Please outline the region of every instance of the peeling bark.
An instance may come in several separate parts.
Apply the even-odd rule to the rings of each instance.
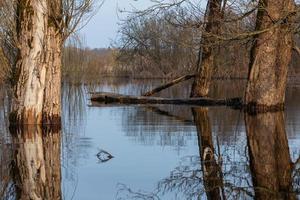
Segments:
[[[61,0],[53,0],[48,2],[48,6],[50,10],[48,18],[48,26],[47,45],[46,56],[48,60],[46,63],[47,72],[46,75],[46,81],[44,93],[43,116],[43,124],[55,124],[57,125],[61,123],[61,77],[62,55],[61,51],[62,47],[62,36],[60,24],[62,19],[62,4]]]
[[[18,79],[15,90],[15,94],[13,110],[10,116],[10,120],[11,124],[60,124],[61,86],[61,58],[62,36],[61,28],[62,12],[62,5],[61,0],[49,1],[51,0],[18,0],[17,7],[17,30],[18,48],[19,52],[16,67],[18,71]]]
[[[46,0],[18,0],[18,21],[17,34],[19,45],[18,43],[19,54],[16,68],[19,72],[19,78],[16,87],[14,110],[11,119],[16,122],[21,122],[25,124],[38,123],[42,120],[42,112],[46,74],[46,69],[44,64],[44,42],[46,38],[47,24],[47,19],[45,18],[47,5]]]
[[[262,30],[273,26],[275,26],[268,31],[258,35],[255,39],[255,42],[252,48],[249,69],[248,80],[245,97],[245,103],[249,111],[254,112],[261,112],[279,110],[283,110],[285,99],[285,91],[286,87],[288,66],[291,59],[293,40],[292,22],[293,18],[291,14],[295,9],[294,0],[280,0],[276,1],[268,0],[260,0],[259,5],[260,6],[257,15],[256,30]],[[279,22],[279,25],[273,25]]]

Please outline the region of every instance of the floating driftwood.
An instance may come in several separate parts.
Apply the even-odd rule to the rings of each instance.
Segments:
[[[169,98],[155,97],[135,96],[118,94],[112,93],[103,92],[99,92],[97,93],[91,93],[91,97],[92,105],[93,107],[93,102],[97,102],[96,105],[100,103],[109,104],[165,104],[188,105],[211,106],[232,106],[236,107],[241,105],[241,98],[220,99],[202,98]]]

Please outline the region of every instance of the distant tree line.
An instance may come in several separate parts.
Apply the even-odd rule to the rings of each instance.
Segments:
[[[62,78],[78,82],[85,80],[96,80],[101,76],[156,77],[175,77],[184,74],[195,72],[198,58],[199,50],[203,45],[201,42],[201,36],[208,33],[205,30],[205,10],[202,3],[196,4],[189,1],[183,1],[186,3],[175,6],[171,4],[166,8],[162,9],[157,5],[146,10],[131,12],[121,25],[118,33],[118,38],[112,44],[113,47],[108,49],[90,49],[80,45],[81,41],[75,42],[68,42],[64,45],[63,56]],[[237,3],[222,7],[223,17],[218,23],[220,26],[219,40],[209,46],[213,46],[215,53],[213,68],[213,77],[222,78],[247,78],[250,49],[253,41],[253,37],[247,37],[241,38],[243,34],[254,30],[255,24],[257,5],[249,1],[237,1]],[[14,69],[17,51],[13,39],[15,34],[13,26],[8,26],[8,24],[15,25],[14,19],[8,18],[8,12],[1,12],[1,34],[1,38],[6,38],[1,40],[0,59],[1,68],[0,73],[0,82],[14,82]],[[298,73],[298,63],[300,63],[299,55],[294,52],[291,64],[290,74],[294,74]],[[1,9],[14,11],[13,5],[3,1]],[[297,44],[299,39],[296,36],[296,42]],[[229,39],[224,40],[225,36]]]
[[[87,48],[80,46],[78,42],[71,42],[66,45],[63,49],[63,59],[62,76],[63,80],[73,84],[91,83],[95,83],[100,80],[103,76],[117,75],[118,73],[114,67],[114,50],[109,48],[99,48],[93,49]]]

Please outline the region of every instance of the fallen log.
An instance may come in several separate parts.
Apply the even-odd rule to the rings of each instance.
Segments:
[[[154,89],[143,94],[141,95],[144,96],[152,96],[152,95],[161,91],[170,87],[183,81],[185,81],[195,77],[194,73],[193,75],[188,75],[182,76],[171,81],[165,84],[155,88]]]
[[[96,104],[102,103],[107,104],[165,104],[188,105],[211,106],[228,106],[237,107],[241,105],[242,105],[242,103],[241,98],[218,99],[213,99],[204,97],[196,98],[169,98],[155,97],[135,96],[118,94],[112,93],[103,92],[99,92],[97,93],[91,93],[91,97],[92,105],[93,107],[93,102],[97,102]]]

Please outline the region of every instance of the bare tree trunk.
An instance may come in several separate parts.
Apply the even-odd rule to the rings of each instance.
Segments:
[[[43,115],[43,124],[55,124],[59,125],[61,122],[61,77],[62,55],[62,34],[61,30],[62,14],[62,0],[48,0],[49,13],[48,18],[48,29],[47,42],[46,57],[49,61],[46,61],[47,68],[45,88],[44,94]]]
[[[221,168],[215,159],[215,153],[213,145],[212,134],[211,126],[208,114],[208,108],[193,108],[192,111],[197,130],[198,140],[199,151],[201,160],[203,175],[205,191],[206,191],[207,199],[217,200],[218,199],[226,199],[223,189],[223,180]]]
[[[247,134],[249,154],[250,156],[250,165],[255,193],[256,199],[297,199],[293,191],[292,180],[292,166],[290,158],[287,136],[285,130],[284,117],[284,113],[280,112],[276,113],[272,113],[260,114],[255,116],[246,114],[245,119]]]
[[[37,124],[42,122],[42,114],[44,94],[44,89],[46,77],[46,67],[44,57],[44,46],[46,38],[47,26],[47,18],[45,17],[47,14],[45,8],[47,8],[47,0],[19,0],[17,7],[17,31],[19,55],[18,56],[17,67],[16,67],[19,72],[19,76],[16,88],[14,107],[10,117],[12,122],[12,123],[29,124]]]
[[[292,11],[293,13],[295,10],[295,5],[293,0],[279,0],[275,1],[269,0],[260,0],[259,5],[259,9],[257,15],[256,30],[271,29],[261,34],[260,34],[255,38],[255,42],[251,51],[248,80],[245,97],[245,103],[250,111],[261,112],[272,110],[279,110],[283,109],[285,98],[285,94],[288,66],[291,59],[293,35],[291,20],[293,19]]]
[[[61,0],[49,1],[51,0],[19,0],[17,3],[17,27],[18,47],[19,51],[17,64],[18,76],[18,81],[16,87],[15,100],[13,110],[10,116],[10,120],[12,124],[44,124],[60,124],[60,94],[61,58],[62,36],[61,24],[62,18],[62,7]]]
[[[214,35],[218,34],[220,30],[220,21],[222,17],[222,11],[221,13],[222,4],[222,0],[209,0],[207,8],[206,13],[208,13],[206,26],[202,36],[201,46],[199,52],[197,63],[197,73],[193,83],[191,93],[191,97],[200,97],[207,96],[208,94],[212,75],[214,60],[213,50],[213,46],[216,41]]]
[[[14,182],[15,182],[17,199],[28,200],[37,200],[50,199],[57,200],[62,199],[61,192],[61,164],[60,155],[61,139],[60,128],[56,127],[51,129],[43,129],[39,126],[30,125],[19,129],[11,129],[11,133],[13,140],[13,145],[15,146],[13,168],[12,174]]]

